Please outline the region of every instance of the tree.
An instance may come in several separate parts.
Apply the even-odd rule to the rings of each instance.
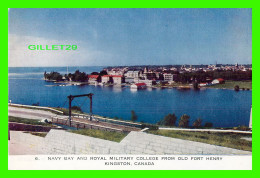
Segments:
[[[239,91],[239,86],[237,84],[234,88],[235,91]]]
[[[45,71],[44,75],[45,79],[50,80],[61,81],[62,79],[62,75],[60,73],[56,72],[46,73]]]
[[[193,127],[198,128],[199,128],[203,125],[201,125],[202,123],[202,119],[199,118],[197,119],[193,122]]]
[[[177,118],[174,113],[173,114],[169,114],[164,117],[165,118],[161,120],[157,123],[160,125],[170,126],[174,126],[176,122]]]
[[[190,116],[189,116],[185,114],[181,116],[179,123],[179,127],[188,127],[189,123]]]
[[[92,72],[91,75],[99,75],[99,73],[97,72]]]
[[[60,73],[56,72],[53,74],[53,79],[57,81],[61,81],[62,79],[62,75]]]
[[[71,110],[75,111],[82,112],[82,111],[81,107],[77,106],[73,106],[72,105]]]
[[[106,75],[108,75],[107,71],[103,70],[100,72],[100,74],[101,76]]]
[[[45,70],[44,74],[44,78],[46,81],[47,77],[47,72]]]
[[[134,110],[132,110],[131,113],[131,119],[133,122],[137,120],[137,116]]]
[[[200,89],[199,88],[198,82],[194,82],[193,84],[193,88],[196,90]]]
[[[33,103],[32,106],[39,106],[40,104],[38,101],[37,103]]]
[[[87,77],[86,73],[82,72],[83,73],[79,72],[78,74],[75,74],[75,81],[79,81],[82,82],[87,81]]]
[[[209,128],[213,127],[213,123],[209,122],[206,122],[204,126],[205,127]]]
[[[73,74],[69,73],[68,76],[66,76],[67,79],[71,79],[73,81],[82,82],[86,82],[88,79],[87,74],[85,72],[81,72],[78,70],[76,70]]]

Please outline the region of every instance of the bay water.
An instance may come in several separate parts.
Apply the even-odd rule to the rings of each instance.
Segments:
[[[93,93],[93,113],[111,118],[116,117],[126,120],[131,120],[131,110],[135,111],[139,122],[156,123],[166,115],[174,112],[178,119],[184,114],[190,115],[190,126],[198,118],[202,119],[204,124],[207,122],[212,122],[214,127],[234,127],[244,125],[248,126],[250,117],[250,113],[252,101],[252,91],[243,91],[235,92],[234,90],[216,89],[202,89],[198,91],[192,90],[164,89],[150,89],[134,91],[128,87],[96,86],[91,85],[75,86],[54,86],[55,84],[51,82],[47,82],[43,80],[44,71],[48,72],[55,71],[64,74],[67,72],[67,67],[9,67],[9,99],[13,103],[31,105],[39,102],[40,106],[59,107],[63,107],[68,108],[68,95],[73,95]],[[72,105],[80,106],[84,112],[89,112],[89,98],[77,98],[73,100]],[[104,67],[68,67],[69,72],[74,73],[76,69],[88,74],[95,71],[100,72]]]

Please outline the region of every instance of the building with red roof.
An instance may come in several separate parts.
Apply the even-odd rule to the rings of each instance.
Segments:
[[[123,76],[121,75],[112,75],[113,83],[116,84],[122,84],[123,82]]]
[[[100,76],[98,75],[88,75],[88,78],[95,79],[96,79]]]
[[[101,81],[100,79],[102,78],[98,75],[88,75],[88,79],[89,83],[94,84],[96,84]]]
[[[104,75],[101,77],[102,83],[107,83],[122,84],[123,82],[123,76],[121,75]]]
[[[101,77],[101,82],[104,83],[112,83],[112,79],[111,75],[104,75],[102,76]]]
[[[212,82],[212,84],[220,84],[225,83],[225,80],[221,78],[217,78],[219,79],[214,79]]]
[[[137,83],[133,84],[129,87],[132,89],[145,89],[146,88],[146,84],[144,83]]]

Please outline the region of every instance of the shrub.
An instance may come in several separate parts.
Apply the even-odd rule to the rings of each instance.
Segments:
[[[160,125],[170,126],[174,126],[176,122],[177,118],[174,113],[173,114],[169,114],[164,117],[165,118],[161,120],[157,123]]]
[[[82,112],[82,111],[81,107],[77,106],[73,106],[72,105],[71,110]]]
[[[209,122],[206,122],[204,126],[205,127],[209,128],[213,127],[213,123]]]
[[[185,114],[181,116],[179,123],[179,127],[188,127],[189,123],[190,116],[189,116]]]
[[[38,101],[37,103],[33,103],[32,106],[39,106],[40,104]]]
[[[237,130],[246,131],[250,130],[248,126],[247,126],[241,125],[243,126],[239,126],[237,129]]]
[[[132,110],[131,113],[131,121],[134,121],[132,122],[137,121],[137,116],[135,112],[135,111]]]
[[[143,123],[142,125],[142,129],[147,128],[149,128],[149,130],[158,130],[159,127],[158,126],[153,124]]]
[[[235,91],[239,91],[239,86],[237,84],[234,88]]]
[[[201,125],[202,123],[202,119],[199,118],[197,119],[193,122],[193,127],[198,128],[199,128],[203,125]]]

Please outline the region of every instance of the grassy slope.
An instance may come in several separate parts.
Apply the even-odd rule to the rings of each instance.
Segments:
[[[47,132],[25,132],[23,133],[28,133],[35,136],[45,137],[47,134]]]
[[[252,81],[227,81],[223,84],[219,84],[210,86],[208,86],[208,88],[212,88],[227,89],[234,89],[234,88],[237,84],[241,90],[243,88],[248,89],[252,89]]]
[[[108,140],[118,142],[120,142],[127,134],[124,133],[112,132],[100,130],[88,129],[83,129],[81,130],[70,130],[70,132],[71,132],[83,135],[87,135],[93,137]],[[9,122],[14,122],[27,124],[34,125],[49,126],[53,126],[50,124],[41,122],[37,120],[21,118],[18,117],[8,116]],[[31,132],[27,132],[25,133],[29,133],[33,135],[44,137],[48,134],[47,133]]]
[[[116,132],[112,132],[100,130],[88,129],[81,129],[79,130],[70,130],[70,132],[78,134],[85,135],[97,138],[98,138],[112,141],[119,142],[128,134]]]
[[[14,122],[27,124],[34,125],[48,126],[52,126],[52,124],[48,124],[48,123],[41,122],[38,120],[28,119],[16,117],[10,116],[8,116],[8,121],[10,122]]]
[[[203,132],[197,132],[179,131],[159,130],[153,131],[155,130],[151,131],[148,131],[148,133],[170,137],[183,139],[200,142],[216,145],[233,148],[242,150],[251,151],[252,151],[252,142],[240,138],[242,137],[249,137],[249,135],[247,134],[227,133],[223,133]]]

